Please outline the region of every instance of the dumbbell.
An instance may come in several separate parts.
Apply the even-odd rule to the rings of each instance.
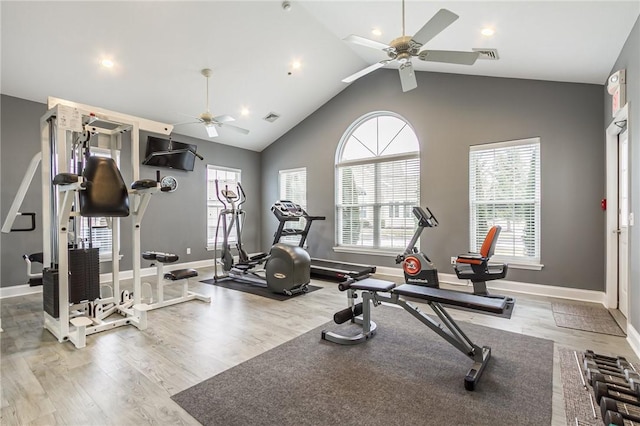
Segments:
[[[640,423],[640,416],[628,412],[630,407],[632,411],[640,412],[640,407],[633,405],[619,402],[607,397],[603,397],[600,403],[600,406],[602,417],[604,424],[609,425],[624,426],[624,420],[627,420]],[[622,405],[622,410],[621,412],[618,405]]]
[[[599,370],[603,373],[610,373],[608,372],[624,375],[625,370],[635,371],[629,366],[621,362],[622,367],[616,367],[608,365],[598,364],[590,359],[585,359],[583,363],[583,367],[585,370],[590,369],[594,369]]]
[[[632,378],[636,383],[640,383],[640,375],[634,371],[626,369],[622,372],[602,369],[595,367],[590,367],[585,370],[585,375],[587,378],[589,384],[593,386],[594,381],[593,379],[593,375],[598,374],[604,375],[605,377],[616,378],[622,381],[628,381]],[[613,382],[614,380],[609,379],[604,381],[609,381]]]
[[[631,368],[631,366],[625,358],[621,357],[614,359],[609,360],[600,358],[596,358],[588,356],[584,356],[584,362],[585,364],[590,361],[600,366],[605,367],[622,369],[627,368]]]
[[[610,375],[597,372],[591,372],[590,379],[589,383],[594,387],[596,382],[602,382],[608,384],[626,387],[630,389],[634,389],[639,382],[640,384],[640,376],[636,373],[628,373],[629,375],[627,378]]]
[[[609,356],[597,354],[592,350],[586,350],[583,355],[585,358],[589,357],[589,358],[606,360],[615,362],[618,360],[622,360],[626,361],[627,360],[623,357],[619,356],[612,357],[614,356]]]
[[[603,397],[609,397],[624,402],[628,402],[634,404],[640,404],[640,384],[635,384],[633,389],[626,387],[600,382],[596,382],[593,388],[596,400],[599,404]],[[613,396],[611,393],[613,392],[620,394]]]

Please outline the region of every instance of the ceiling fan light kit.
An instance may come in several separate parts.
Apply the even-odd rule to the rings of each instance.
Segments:
[[[349,35],[344,40],[350,43],[360,45],[384,51],[390,59],[380,61],[343,79],[343,82],[349,83],[382,67],[392,62],[396,62],[399,66],[399,74],[403,91],[403,93],[418,87],[411,59],[413,56],[423,61],[447,63],[465,65],[473,65],[481,53],[474,51],[421,50],[424,45],[458,19],[458,15],[446,9],[441,9],[413,36],[405,36],[405,23],[404,0],[402,0],[402,36],[393,39],[388,45],[383,43],[355,35]]]

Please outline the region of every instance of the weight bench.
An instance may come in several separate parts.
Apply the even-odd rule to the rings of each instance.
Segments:
[[[195,293],[188,290],[188,282],[189,278],[197,277],[199,273],[194,269],[183,269],[175,270],[164,273],[164,264],[174,263],[179,259],[178,255],[151,251],[142,252],[142,257],[146,260],[156,261],[157,274],[156,291],[158,300],[154,303],[154,299],[150,297],[149,310],[156,309],[176,304],[193,300],[200,300],[209,303],[211,300],[210,296]],[[164,286],[168,284],[172,284],[182,282],[182,292],[181,296],[166,300],[164,297]],[[144,283],[149,294],[151,294],[151,285],[148,283]]]
[[[503,299],[494,299],[456,291],[408,284],[403,284],[396,287],[395,283],[371,278],[362,280],[349,283],[342,283],[339,288],[343,291],[347,290],[350,306],[334,315],[334,320],[338,325],[348,321],[361,325],[363,331],[353,336],[342,335],[335,332],[322,330],[322,339],[340,344],[360,344],[375,335],[377,326],[371,319],[371,306],[376,306],[384,302],[400,306],[405,310],[471,359],[474,363],[464,378],[465,389],[473,392],[491,356],[491,347],[481,347],[473,343],[465,334],[444,308],[442,304],[461,307],[470,310],[497,314],[501,314],[507,307],[507,301]],[[425,314],[417,307],[400,297],[401,296],[423,300],[429,305],[439,319],[439,321]],[[362,303],[353,304],[359,290],[362,294]]]

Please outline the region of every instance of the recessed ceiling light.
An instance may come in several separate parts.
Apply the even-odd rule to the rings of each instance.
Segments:
[[[294,61],[292,64],[292,68],[295,69],[299,69],[301,67],[301,63],[298,61]]]
[[[372,34],[376,36],[380,36],[382,35],[382,31],[381,30],[377,28],[373,28],[371,32],[372,32]]]
[[[483,29],[482,28],[481,34],[488,37],[494,35],[495,31],[494,29],[488,27]]]
[[[105,58],[100,61],[100,63],[101,65],[106,68],[111,68],[114,66],[114,62],[111,59]]]
[[[241,114],[242,116],[246,116],[249,115],[249,109],[245,107],[244,106],[241,110]]]

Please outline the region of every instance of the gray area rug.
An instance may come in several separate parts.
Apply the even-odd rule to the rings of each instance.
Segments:
[[[411,425],[547,425],[551,423],[553,356],[553,341],[546,340],[461,322],[461,327],[476,344],[492,347],[492,358],[474,392],[464,390],[463,379],[471,364],[469,359],[403,310],[380,305],[373,310],[373,317],[378,325],[378,332],[374,338],[360,345],[344,346],[320,340],[321,330],[339,327],[332,323],[326,324],[173,396],[173,400],[204,425]]]
[[[561,327],[617,336],[624,336],[626,335],[617,324],[607,309],[602,306],[589,306],[570,303],[552,302],[552,309],[553,315],[557,326]]]

